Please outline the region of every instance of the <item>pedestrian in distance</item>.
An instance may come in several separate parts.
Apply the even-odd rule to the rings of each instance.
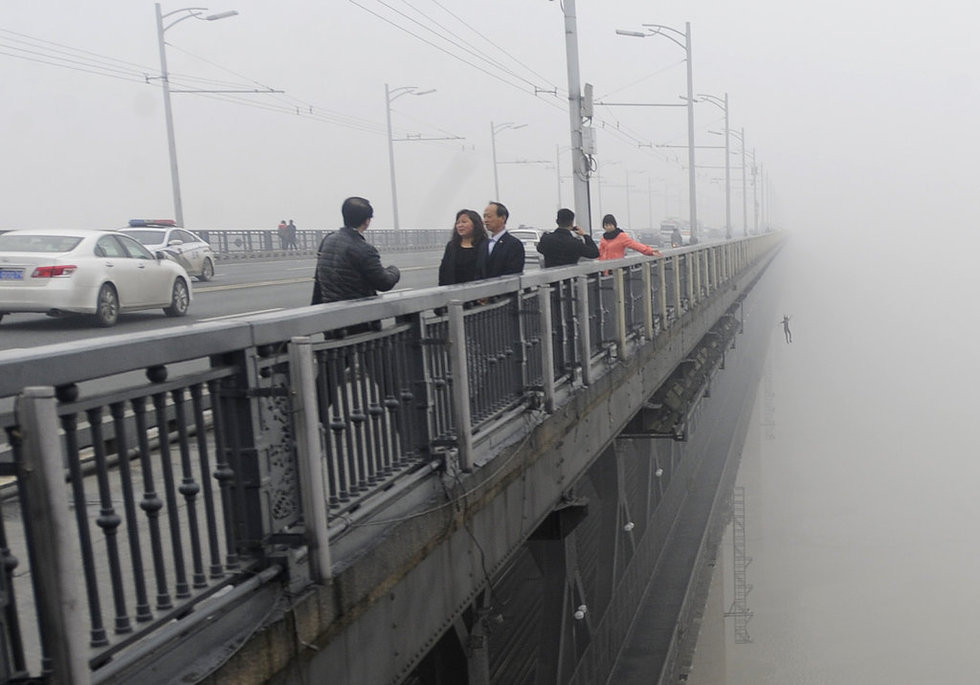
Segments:
[[[297,228],[292,219],[290,219],[286,228],[287,243],[286,248],[295,250],[297,247]]]
[[[600,252],[593,239],[585,230],[574,224],[574,212],[566,207],[558,210],[556,218],[557,228],[553,231],[542,236],[537,245],[537,251],[543,255],[545,268],[564,266],[577,264],[581,258],[595,259],[600,256]]]
[[[479,249],[477,253],[476,273],[478,279],[518,274],[524,273],[525,253],[523,242],[508,233],[506,226],[509,215],[507,208],[501,202],[491,201],[484,210],[483,222],[489,234],[486,249]]]
[[[604,232],[599,245],[599,260],[607,260],[623,258],[627,249],[631,249],[647,256],[663,257],[662,253],[656,249],[630,238],[618,225],[615,216],[607,213],[603,218],[603,228]]]
[[[365,240],[363,233],[369,228],[373,215],[373,209],[368,200],[360,197],[348,197],[341,206],[345,226],[324,237],[318,249],[312,304],[317,304],[358,299],[377,295],[379,291],[385,292],[393,289],[400,279],[400,271],[395,265],[383,266],[377,249]],[[380,329],[380,322],[372,322],[356,329],[348,329],[347,333]]]
[[[476,279],[476,271],[477,259],[480,249],[486,249],[487,232],[482,219],[476,211],[468,209],[462,209],[457,212],[451,239],[446,245],[438,273],[438,286],[470,282]]]
[[[280,249],[286,250],[288,243],[288,234],[287,236],[288,227],[286,222],[283,218],[280,222],[277,228],[277,233],[280,245]]]
[[[786,344],[792,343],[792,335],[789,324],[791,317],[790,315],[784,315],[780,323],[783,327]]]

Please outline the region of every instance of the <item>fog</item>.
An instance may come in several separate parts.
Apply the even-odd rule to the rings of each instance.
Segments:
[[[600,102],[678,102],[685,91],[683,52],[667,40],[617,37],[615,28],[638,30],[644,22],[692,28],[695,92],[730,97],[731,129],[741,130],[767,177],[771,223],[792,234],[778,271],[785,282],[783,310],[792,316],[793,345],[787,345],[773,320],[772,368],[777,436],[747,456],[741,476],[748,488],[754,645],[738,646],[729,656],[732,682],[811,683],[971,682],[977,667],[979,554],[974,526],[980,507],[975,491],[980,469],[971,430],[975,409],[978,270],[975,265],[980,208],[975,182],[980,148],[977,7],[963,2],[853,2],[577,0],[581,72]],[[376,208],[375,228],[393,225],[383,86],[436,89],[424,97],[401,96],[391,105],[394,136],[453,139],[394,143],[401,226],[447,228],[460,207],[482,208],[493,195],[490,122],[527,125],[496,136],[500,195],[516,223],[551,227],[557,204],[572,204],[563,23],[560,3],[537,0],[267,2],[230,0],[210,10],[238,9],[241,15],[215,22],[184,21],[166,32],[172,86],[285,90],[233,96],[173,94],[173,107],[186,223],[190,227],[273,227],[284,217],[303,227],[335,227],[344,196],[368,196]],[[4,87],[0,228],[119,226],[130,217],[173,217],[153,2],[4,0],[0,7],[0,65]],[[658,224],[665,214],[687,216],[686,154],[686,122],[683,109],[595,107],[603,212],[614,212],[628,228]],[[724,226],[723,153],[698,149],[698,206],[705,226]],[[723,113],[708,103],[696,105],[697,144],[720,145]],[[740,157],[732,155],[734,234],[742,229]],[[64,51],[73,57],[68,67],[46,64]],[[81,59],[79,50],[99,56],[101,67]],[[506,71],[485,61],[490,54],[506,65]]]
[[[449,226],[458,207],[482,207],[493,194],[489,123],[528,124],[497,134],[500,199],[512,209],[513,222],[551,227],[561,173],[563,205],[571,204],[570,152],[560,149],[561,172],[555,170],[556,150],[569,145],[562,7],[546,0],[471,0],[456,7],[436,0],[352,0],[269,2],[230,0],[209,10],[237,9],[241,15],[213,22],[186,20],[166,31],[168,65],[173,89],[275,89],[284,94],[173,94],[175,133],[186,222],[189,227],[275,226],[281,218],[294,218],[300,227],[337,225],[341,199],[355,193],[374,201],[377,228],[393,225],[385,121],[384,83],[436,91],[421,97],[403,95],[391,104],[394,137],[462,137],[447,141],[404,141],[393,144],[402,226]],[[695,93],[730,94],[730,128],[741,129],[771,185],[772,219],[786,230],[817,233],[833,227],[925,242],[932,236],[947,242],[959,227],[976,223],[979,205],[971,186],[978,146],[975,20],[980,11],[964,2],[897,3],[878,1],[805,4],[763,0],[747,3],[577,0],[582,80],[594,84],[596,102],[680,103],[685,91],[684,51],[663,37],[637,39],[614,34],[652,22],[678,28],[691,21]],[[133,216],[173,216],[153,3],[113,0],[79,4],[65,0],[5,0],[0,6],[0,51],[4,88],[0,227],[117,225]],[[595,119],[603,208],[641,228],[669,214],[687,215],[686,151],[662,146],[686,144],[685,109],[598,107]],[[708,227],[724,224],[723,152],[698,149],[699,214]],[[703,102],[696,109],[697,145],[721,145],[721,109]],[[741,161],[732,138],[733,224],[741,229]],[[53,67],[54,55],[72,60]],[[755,223],[750,196],[748,224]]]
[[[793,344],[787,344],[775,317],[767,373],[737,482],[746,488],[746,553],[752,560],[747,570],[751,644],[734,645],[732,618],[726,619],[728,685],[795,683],[873,684],[936,682],[973,683],[980,668],[975,645],[980,636],[980,619],[974,609],[980,597],[980,561],[975,523],[980,513],[976,487],[980,475],[971,432],[975,403],[970,396],[978,376],[970,350],[977,320],[968,301],[977,285],[970,255],[966,250],[937,259],[933,250],[858,240],[828,246],[808,236],[794,236],[774,270],[786,283],[781,309],[792,316]],[[732,604],[730,536],[724,544],[725,610]],[[696,664],[691,682],[702,684]],[[715,663],[718,655],[698,655]]]

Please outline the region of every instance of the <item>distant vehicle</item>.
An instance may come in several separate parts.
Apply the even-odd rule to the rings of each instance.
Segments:
[[[131,219],[128,227],[119,230],[139,241],[151,251],[165,250],[192,276],[203,282],[210,281],[214,275],[215,257],[209,243],[190,231],[175,226],[174,220],[164,219],[147,220],[143,219]]]
[[[180,317],[187,313],[192,297],[189,277],[185,269],[162,252],[155,255],[130,236],[115,231],[58,229],[54,230],[15,230],[0,234],[0,321],[6,313],[35,312],[56,316],[67,314],[94,314],[98,325],[108,327],[116,323],[121,312],[161,308],[169,316]]]
[[[531,261],[536,262],[543,266],[543,256],[537,252],[537,245],[544,232],[537,229],[522,225],[515,229],[508,229],[509,233],[520,240],[524,244],[525,252],[525,262]]]

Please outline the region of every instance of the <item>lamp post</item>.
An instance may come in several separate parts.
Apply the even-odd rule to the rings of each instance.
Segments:
[[[731,197],[730,174],[729,143],[729,116],[728,95],[726,92],[723,100],[715,96],[706,94],[699,94],[698,97],[702,100],[720,107],[724,113],[725,156],[726,211],[726,239],[731,239]]]
[[[493,168],[494,184],[494,198],[499,200],[499,185],[497,164],[496,147],[495,137],[498,132],[508,129],[519,129],[527,126],[527,124],[516,124],[512,122],[506,122],[496,125],[491,121],[490,126]]]
[[[731,135],[734,135],[741,145],[742,186],[743,222],[743,236],[748,236],[747,223],[747,189],[746,166],[746,151],[744,135],[744,126],[739,132],[730,131]]]
[[[691,229],[691,243],[698,243],[698,225],[697,216],[694,129],[694,105],[691,36],[690,22],[686,22],[684,32],[668,26],[656,24],[642,24],[647,32],[633,31],[617,29],[616,33],[620,35],[643,38],[661,35],[685,50],[687,71],[687,94],[688,144],[690,219]],[[677,37],[683,37],[683,42]]]
[[[213,21],[237,15],[236,9],[209,15],[201,16],[208,8],[196,7],[182,8],[163,14],[159,3],[155,3],[155,9],[161,70],[161,80],[163,92],[166,124],[167,130],[170,166],[173,194],[175,221],[178,226],[184,226],[182,203],[180,189],[169,82],[164,35],[166,31],[185,19],[193,18],[205,21]],[[164,27],[164,19],[180,13],[185,13],[168,24]]]
[[[392,196],[393,224],[396,230],[400,228],[397,203],[396,175],[394,162],[392,129],[391,122],[391,103],[400,96],[408,94],[419,96],[426,95],[436,91],[433,89],[418,91],[415,86],[407,86],[390,89],[386,82],[385,88],[387,134],[388,144],[390,176]]]

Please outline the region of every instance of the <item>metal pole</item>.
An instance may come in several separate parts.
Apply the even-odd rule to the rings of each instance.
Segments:
[[[767,222],[769,216],[766,210],[766,202],[767,198],[766,185],[767,181],[766,176],[766,168],[764,164],[759,164],[759,175],[762,176],[762,186],[759,190],[759,198],[763,208],[760,211],[762,215],[762,232],[765,233],[769,225]]]
[[[690,22],[686,22],[685,36],[686,40],[685,45],[687,61],[687,76],[688,134],[689,164],[689,188],[691,235],[690,242],[695,245],[698,241],[698,228],[696,190],[696,176],[694,130],[694,107],[693,74]]]
[[[583,148],[583,132],[582,101],[578,55],[575,6],[575,0],[565,0],[563,4],[565,23],[567,69],[568,77],[570,132],[573,165],[572,170],[574,198],[574,210],[579,221],[583,223],[583,228],[591,234],[591,218],[589,208],[589,190],[585,154]]]
[[[167,131],[175,220],[177,225],[183,227],[184,223],[178,171],[174,129],[171,105],[169,81],[165,47],[163,23],[160,4],[156,2],[155,7],[161,68],[161,80],[163,92],[166,125]]]
[[[755,149],[753,149],[752,162],[752,170],[754,209],[754,233],[759,234],[759,211],[757,173],[757,166]]]
[[[743,236],[748,236],[747,225],[747,189],[746,166],[746,147],[744,133],[744,127],[742,127],[740,136],[742,148],[742,169],[743,191],[742,195],[743,205]]]
[[[560,146],[556,143],[556,165],[557,187],[558,194],[557,197],[557,209],[562,209],[561,188],[560,156]]]
[[[386,111],[387,131],[389,158],[390,175],[392,196],[392,204],[394,228],[399,229],[400,227],[397,204],[396,176],[395,171],[393,149],[393,138],[392,134],[390,100],[389,84],[385,83],[385,89]]]
[[[627,168],[626,173],[626,189],[625,187],[626,195],[627,217],[627,225],[632,232],[633,226],[631,215],[630,190],[630,184],[629,171]]]
[[[652,230],[654,222],[653,221],[652,206],[653,208],[652,199],[652,177],[648,175],[648,230]]]
[[[731,196],[730,173],[729,128],[729,114],[728,93],[726,92],[724,97],[725,133],[725,172],[726,194],[726,239],[731,239],[732,235],[731,230]]]
[[[597,165],[595,173],[597,194],[597,213],[601,223],[603,216],[601,194],[601,182],[600,167],[601,166]]]
[[[494,196],[495,200],[499,200],[499,186],[497,165],[497,161],[495,141],[495,127],[492,120],[490,125],[491,131],[492,158],[493,162],[494,192]]]

